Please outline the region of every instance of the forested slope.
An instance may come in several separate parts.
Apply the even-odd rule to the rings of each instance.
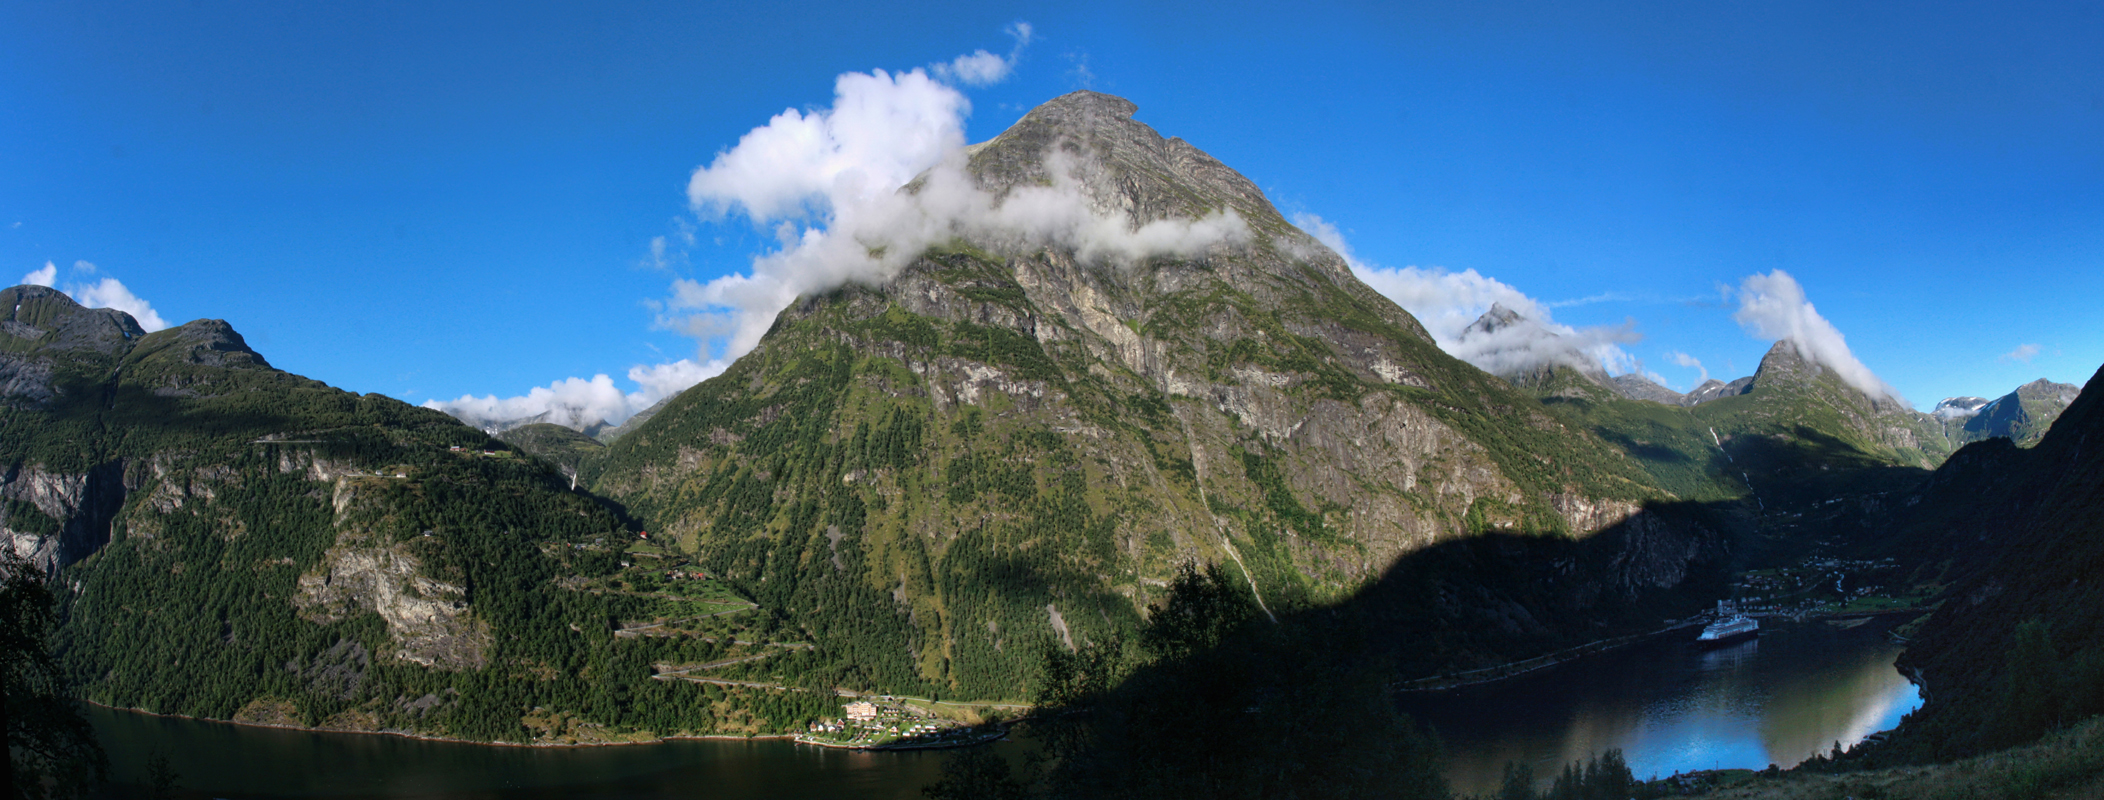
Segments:
[[[390,729],[481,739],[589,740],[658,734],[777,730],[834,711],[830,694],[763,692],[653,679],[653,663],[701,663],[750,649],[734,643],[772,619],[712,580],[668,586],[661,571],[630,551],[638,537],[614,510],[569,488],[568,478],[443,414],[377,395],[359,396],[271,368],[224,322],[207,320],[148,334],[120,312],[84,309],[64,295],[38,286],[0,290],[0,387],[0,531],[65,587],[58,659],[84,696],[99,703],[213,718],[365,730]],[[684,636],[618,636],[622,624],[725,612]]]

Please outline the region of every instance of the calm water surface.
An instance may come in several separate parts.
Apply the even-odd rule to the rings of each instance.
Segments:
[[[1795,764],[1807,756],[1896,725],[1900,717],[1920,705],[1919,693],[1891,667],[1899,648],[1887,642],[1878,623],[1847,630],[1818,622],[1769,626],[1758,640],[1707,652],[1687,641],[1659,640],[1493,684],[1402,697],[1403,708],[1436,728],[1447,746],[1447,775],[1459,792],[1494,791],[1507,760],[1533,763],[1537,775],[1552,776],[1565,763],[1619,746],[1640,778],[1698,769]],[[214,797],[449,798],[915,798],[939,771],[941,752],[874,753],[820,749],[779,741],[692,741],[600,748],[504,748],[365,735],[316,733],[244,727],[91,708],[87,712],[113,757],[116,781],[139,784],[148,757],[167,755],[186,789]]]
[[[168,757],[184,790],[224,798],[698,798],[732,800],[767,798],[920,798],[920,787],[936,779],[942,755],[937,751],[869,752],[824,749],[779,741],[692,740],[643,745],[578,748],[493,747],[375,735],[336,734],[270,729],[170,718],[90,707],[86,713],[113,758],[113,783],[143,785],[145,761],[157,754]]]
[[[1891,728],[1922,703],[1917,689],[1892,667],[1901,647],[1886,640],[1883,623],[1875,622],[1845,630],[1824,622],[1765,624],[1760,638],[1714,650],[1700,649],[1689,639],[1661,639],[1493,684],[1402,696],[1403,709],[1431,725],[1445,741],[1447,775],[1458,792],[1495,791],[1507,760],[1532,764],[1537,777],[1553,777],[1565,763],[1621,747],[1636,777],[1643,778],[1701,769],[1787,767],[1840,744],[1846,748],[1872,733]]]

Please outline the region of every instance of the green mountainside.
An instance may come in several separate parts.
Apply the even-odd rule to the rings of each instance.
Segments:
[[[556,465],[567,475],[573,477],[584,462],[600,453],[605,445],[591,435],[560,425],[549,423],[530,423],[508,429],[497,434],[496,438]]]
[[[1681,395],[1633,374],[1613,377],[1560,336],[1501,306],[1495,306],[1467,329],[1461,344],[1483,362],[1502,366],[1502,376],[1564,418],[1610,442],[1636,460],[1657,484],[1685,500],[1744,499],[1762,508],[1774,502],[1827,501],[1866,471],[1885,472],[1896,466],[1926,471],[1941,463],[1958,443],[1946,434],[1946,421],[1885,398],[1873,398],[1842,381],[1832,370],[1803,358],[1796,343],[1779,340],[1765,355],[1755,375],[1732,382],[1710,381],[1693,393]]]
[[[1071,646],[1131,632],[1180,563],[1228,564],[1273,616],[1342,599],[1376,580],[1404,554],[1490,532],[1584,539],[1620,525],[1646,526],[1674,543],[1618,562],[1608,594],[1669,589],[1726,547],[1719,527],[1658,518],[1645,507],[1678,499],[1636,460],[1507,384],[1441,352],[1408,314],[1352,277],[1339,257],[1284,221],[1250,182],[1194,148],[1134,121],[1129,101],[1084,91],[1053,100],[970,154],[974,177],[989,190],[1045,183],[1049,150],[1067,154],[1095,207],[1130,210],[1132,226],[1230,209],[1249,224],[1251,240],[1191,258],[1152,258],[1133,265],[1080,261],[1072,249],[957,240],[926,253],[882,287],[851,286],[800,301],[730,370],[669,401],[586,468],[589,482],[700,563],[738,583],[812,637],[828,678],[843,685],[983,698],[1022,696],[1034,680],[1031,653],[1045,640]]]
[[[99,703],[217,719],[505,740],[590,741],[638,735],[776,730],[836,711],[830,697],[652,680],[654,662],[701,663],[774,647],[768,619],[734,590],[709,580],[666,581],[617,512],[579,493],[547,462],[527,457],[444,414],[377,395],[356,395],[271,368],[223,321],[206,320],[148,334],[121,312],[84,309],[54,290],[24,285],[0,294],[0,535],[66,587],[56,655],[83,697]],[[622,628],[678,618],[691,637],[622,636]]]
[[[1770,523],[1780,522],[1777,514],[1799,512],[1843,496],[1883,492],[1919,480],[1948,456],[1950,445],[1938,420],[1887,400],[1874,400],[1840,381],[1832,371],[1804,360],[1789,341],[1772,346],[1743,392],[1685,405],[1633,399],[1563,367],[1527,385],[1548,409],[1629,453],[1659,485],[1688,500],[1743,500],[1768,513]]]

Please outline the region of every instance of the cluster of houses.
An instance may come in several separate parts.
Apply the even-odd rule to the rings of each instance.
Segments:
[[[812,733],[859,734],[858,738],[867,739],[873,735],[880,738],[909,737],[938,733],[952,726],[935,719],[916,709],[888,707],[869,700],[857,700],[846,704],[843,709],[844,720],[821,720],[809,726]]]

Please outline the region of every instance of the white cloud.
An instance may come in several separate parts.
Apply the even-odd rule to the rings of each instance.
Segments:
[[[421,405],[446,412],[470,424],[487,428],[522,420],[545,422],[581,429],[602,422],[617,425],[650,406],[722,371],[721,363],[698,364],[690,359],[652,366],[637,365],[629,370],[627,378],[641,387],[635,391],[622,391],[606,373],[587,379],[572,377],[530,390],[526,395],[506,398],[467,395],[451,400],[428,400]]]
[[[1758,337],[1789,341],[1802,357],[1831,370],[1846,383],[1874,399],[1890,398],[1906,406],[1906,400],[1853,355],[1838,329],[1817,312],[1796,280],[1785,271],[1776,270],[1767,274],[1757,274],[1745,278],[1735,293],[1739,306],[1733,317],[1747,332]]]
[[[2019,361],[2028,364],[2043,350],[2040,345],[2033,343],[2027,343],[2019,346],[2010,352],[2002,355],[1998,358],[2003,361]]]
[[[1683,352],[1677,351],[1670,351],[1666,355],[1667,360],[1676,365],[1686,368],[1693,368],[1700,371],[1700,377],[1697,382],[1698,387],[1701,383],[1708,381],[1710,377],[1708,371],[1699,360]]]
[[[704,380],[722,373],[727,365],[720,360],[698,363],[688,358],[679,361],[651,366],[639,365],[632,367],[627,374],[629,379],[644,388],[636,395],[659,398],[670,397]],[[642,405],[635,410],[639,411],[649,406]]]
[[[1619,345],[1641,340],[1632,320],[1619,326],[1576,328],[1555,322],[1549,306],[1504,283],[1469,269],[1460,272],[1412,267],[1392,268],[1378,267],[1358,260],[1337,226],[1312,214],[1296,213],[1292,223],[1343,257],[1355,276],[1411,313],[1425,327],[1443,351],[1492,373],[1508,375],[1530,371],[1546,364],[1561,363],[1574,367],[1603,369],[1612,375],[1638,371],[1640,363]],[[1469,327],[1495,304],[1523,316],[1527,322],[1491,332],[1465,335]]]
[[[55,284],[57,269],[55,264],[47,261],[46,265],[23,276],[20,283],[24,285],[34,285],[46,287],[51,287]]]
[[[948,153],[963,147],[962,117],[968,112],[968,101],[960,93],[917,69],[894,76],[883,71],[843,74],[835,81],[836,100],[832,108],[805,113],[791,108],[743,136],[735,147],[719,153],[711,164],[692,174],[687,194],[698,211],[741,211],[757,222],[833,212],[832,204],[851,205],[892,192]]]
[[[1931,413],[1936,416],[1947,420],[1964,419],[1975,416],[1996,402],[1977,397],[1954,397],[1947,398],[1940,402]]]
[[[167,324],[147,302],[134,294],[117,279],[105,277],[97,284],[71,286],[68,291],[81,304],[90,308],[110,308],[124,312],[132,316],[144,331],[153,332],[168,328]]]
[[[111,277],[105,277],[94,283],[70,283],[61,290],[83,306],[90,308],[110,308],[127,313],[147,332],[159,331],[169,327],[148,302],[137,296],[118,280]],[[58,269],[53,262],[47,262],[45,266],[22,277],[22,283],[56,288]],[[84,260],[75,262],[69,274],[74,276],[95,274],[98,270],[95,265]]]
[[[1018,61],[1023,50],[1033,38],[1034,30],[1029,23],[1019,21],[1008,26],[1004,31],[1016,41],[1008,56],[999,56],[982,49],[948,62],[933,65],[929,68],[935,77],[946,82],[960,82],[970,86],[981,87],[998,83],[1006,79]]]
[[[999,82],[1007,77],[1011,66],[1006,59],[982,49],[970,55],[961,56],[949,63],[933,65],[932,69],[938,78],[951,79],[973,86],[984,86]]]
[[[1605,292],[1581,298],[1547,302],[1546,306],[1552,308],[1561,308],[1574,307],[1606,302],[1628,302],[1633,299],[1630,295],[1620,292]]]

